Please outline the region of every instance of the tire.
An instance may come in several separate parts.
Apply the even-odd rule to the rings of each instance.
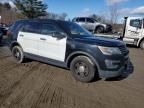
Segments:
[[[95,33],[104,33],[104,27],[100,26],[95,29]]]
[[[93,80],[95,76],[96,70],[96,66],[94,64],[88,57],[84,56],[79,56],[75,58],[74,58],[71,63],[70,65],[70,69],[73,76],[76,80],[83,82],[89,82]]]
[[[144,40],[142,40],[140,44],[140,47],[143,51],[144,49]]]
[[[12,55],[15,61],[15,62],[20,63],[22,63],[24,60],[24,56],[22,48],[19,46],[14,46],[12,49]]]

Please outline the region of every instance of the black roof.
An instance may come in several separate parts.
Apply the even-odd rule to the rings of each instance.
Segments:
[[[22,19],[17,21],[20,22],[18,21],[23,22],[27,22],[31,21],[40,22],[44,22],[42,23],[47,22],[45,23],[51,22],[55,22],[53,23],[58,22],[69,22],[67,21],[58,20],[48,19]]]

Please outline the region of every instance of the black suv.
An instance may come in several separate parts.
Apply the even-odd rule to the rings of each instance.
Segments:
[[[116,77],[122,75],[125,70],[126,70],[129,63],[129,52],[126,46],[123,42],[116,40],[102,38],[93,36],[93,35],[78,25],[74,23],[65,21],[53,20],[36,19],[32,20],[22,20],[16,21],[9,31],[10,45],[10,49],[12,52],[12,54],[15,59],[18,63],[22,63],[26,57],[27,58],[28,58],[40,61],[58,66],[63,67],[70,69],[72,74],[75,78],[76,79],[83,82],[87,82],[92,81],[95,77],[106,78]]]

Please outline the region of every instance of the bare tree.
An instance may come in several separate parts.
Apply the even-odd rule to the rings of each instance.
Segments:
[[[90,17],[98,21],[98,22],[107,23],[109,24],[110,23],[109,19],[107,19],[105,15],[101,15],[93,14],[88,17]]]
[[[88,17],[90,17],[100,22],[102,21],[102,19],[99,15],[93,14]]]
[[[116,24],[118,19],[119,14],[118,9],[118,4],[114,4],[114,5],[109,6],[110,18],[111,24]]]

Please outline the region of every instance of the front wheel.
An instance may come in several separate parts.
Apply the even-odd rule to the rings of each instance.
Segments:
[[[142,40],[142,42],[140,44],[140,48],[144,50],[144,40]]]
[[[76,80],[83,82],[89,82],[93,80],[95,76],[96,70],[96,68],[94,64],[88,57],[84,56],[79,56],[75,58],[74,58],[71,63],[70,65],[70,69],[72,74]]]
[[[19,46],[14,46],[12,49],[12,55],[14,59],[17,63],[22,63],[24,60],[24,55],[21,47]]]
[[[95,29],[95,33],[99,33],[97,34],[101,33],[104,33],[104,27],[100,26]]]

